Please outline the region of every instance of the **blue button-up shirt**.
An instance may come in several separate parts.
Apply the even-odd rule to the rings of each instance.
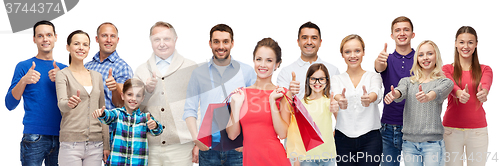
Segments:
[[[203,120],[209,104],[214,103],[222,103],[232,91],[240,87],[247,87],[253,85],[256,79],[256,74],[252,67],[237,61],[232,60],[223,73],[222,76],[216,68],[212,58],[212,60],[201,65],[193,71],[188,85],[183,117],[184,120],[189,117],[193,117],[198,118],[197,112],[199,106],[201,114],[201,120]],[[217,133],[213,135],[214,142],[217,142],[219,136]],[[218,127],[213,125],[214,128]]]

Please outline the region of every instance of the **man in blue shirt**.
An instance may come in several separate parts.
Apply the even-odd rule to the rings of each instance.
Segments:
[[[413,59],[415,52],[411,47],[411,39],[413,39],[415,35],[413,31],[413,24],[409,18],[402,16],[397,18],[392,22],[391,33],[391,38],[395,40],[396,46],[394,53],[390,54],[387,53],[387,42],[384,49],[375,61],[375,69],[377,73],[380,73],[383,80],[383,84],[385,89],[384,96],[391,91],[391,85],[397,86],[401,78],[410,76],[410,70],[413,64]],[[381,124],[382,126],[380,130],[383,142],[383,158],[381,164],[383,166],[399,166],[400,161],[403,161],[401,154],[403,140],[402,139],[403,135],[401,131],[403,126],[403,119],[404,101],[399,103],[384,104],[383,113],[381,120]]]
[[[54,25],[50,22],[45,20],[36,23],[33,28],[33,40],[38,48],[38,53],[36,56],[17,64],[11,84],[5,98],[5,102],[7,109],[14,110],[19,103],[22,97],[24,101],[24,106],[25,114],[23,120],[24,129],[21,144],[21,161],[22,165],[37,165],[41,166],[44,159],[46,166],[58,166],[59,140],[59,134],[61,118],[61,114],[57,104],[57,99],[55,87],[55,74],[61,69],[67,67],[65,64],[57,63],[53,60],[53,49],[57,40]]]
[[[99,72],[102,76],[104,87],[105,103],[106,109],[110,110],[119,107],[123,107],[123,100],[121,99],[121,95],[124,82],[129,79],[133,77],[133,71],[131,67],[122,59],[118,55],[116,49],[119,39],[118,35],[118,31],[115,25],[109,22],[105,22],[100,25],[97,29],[97,33],[96,40],[99,45],[99,50],[92,59],[84,65],[86,69],[93,70]],[[110,126],[110,141],[113,139],[115,127],[112,123]],[[110,153],[108,150],[104,152],[103,160],[107,159]]]
[[[204,118],[207,108],[210,103],[221,103],[234,90],[240,87],[246,87],[255,83],[256,75],[252,67],[235,60],[229,53],[234,45],[233,32],[231,28],[224,24],[218,24],[211,29],[210,34],[210,39],[209,44],[212,50],[213,56],[209,62],[202,64],[193,71],[188,86],[183,118],[186,122],[194,141],[197,139],[199,126],[195,125],[198,118],[198,107],[201,113],[200,122]],[[192,153],[196,154],[199,147],[199,161],[200,165],[242,165],[242,147],[226,152],[213,150],[196,140],[196,146]],[[213,141],[216,142],[220,137],[220,133],[213,134]],[[196,158],[192,161],[197,163]]]

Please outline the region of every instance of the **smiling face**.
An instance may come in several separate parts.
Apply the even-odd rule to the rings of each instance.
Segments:
[[[74,36],[73,34],[71,41],[69,45],[67,45],[67,49],[70,53],[71,59],[72,61],[75,60],[83,61],[87,56],[90,48],[90,40],[87,35],[83,34],[75,34]]]
[[[342,56],[344,59],[346,64],[351,68],[355,68],[360,66],[363,59],[364,53],[363,47],[361,43],[358,39],[353,39],[348,41],[343,45]]]
[[[126,108],[126,110],[130,112],[131,111],[137,110],[144,99],[144,89],[140,87],[133,87],[126,90],[126,91],[122,93],[122,99],[124,100],[124,104]]]
[[[477,45],[477,41],[476,37],[472,34],[468,33],[463,33],[459,35],[458,36],[455,42],[455,46],[460,56],[465,59],[471,58],[476,49]]]
[[[304,28],[300,30],[299,39],[297,40],[299,47],[300,47],[302,56],[309,57],[316,57],[322,41],[319,35],[319,31],[317,29],[311,28]]]
[[[255,53],[254,64],[254,69],[257,74],[258,79],[259,78],[267,78],[271,76],[278,65],[279,67],[279,63],[277,63],[277,60],[275,52],[270,48],[265,46],[260,46]]]
[[[325,89],[327,81],[327,78],[325,74],[322,70],[318,70],[312,74],[309,78],[309,85],[312,90],[312,92],[316,93],[323,94],[323,90]]]
[[[419,66],[422,68],[422,71],[427,72],[433,71],[436,66],[436,52],[434,48],[431,44],[427,43],[422,45],[421,46],[417,54],[418,55],[417,58]]]
[[[393,29],[392,31],[391,38],[395,40],[397,46],[406,46],[411,44],[411,38],[412,40],[415,36],[415,32],[414,34],[413,31],[409,22],[398,22],[393,25]]]
[[[49,25],[40,25],[36,27],[35,31],[35,35],[33,38],[34,43],[36,44],[39,52],[50,53],[53,49],[57,40],[57,36],[54,33],[53,27]]]
[[[234,46],[234,42],[231,39],[230,33],[221,31],[215,31],[212,33],[212,37],[209,44],[210,44],[211,49],[215,59],[228,59],[230,55],[230,52],[233,46]]]
[[[96,40],[99,44],[99,48],[101,53],[108,56],[113,53],[116,49],[117,45],[119,41],[118,33],[116,29],[113,25],[109,24],[104,24],[99,28],[98,33],[97,37],[96,35]]]
[[[162,26],[157,26],[152,29],[152,33],[150,37],[151,42],[154,53],[159,57],[163,59],[167,59],[168,57],[172,55],[175,50],[175,46],[177,38],[177,37],[172,31],[170,28]]]

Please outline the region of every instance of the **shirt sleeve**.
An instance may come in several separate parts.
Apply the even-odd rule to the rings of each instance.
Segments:
[[[277,79],[277,83],[280,87],[284,87],[289,88],[290,83],[291,79],[291,73],[290,75],[291,71],[290,73],[286,71],[286,68],[283,68],[278,75]]]
[[[150,115],[152,120],[153,120],[157,123],[157,127],[158,128],[152,129],[147,128],[148,132],[150,132],[153,136],[157,136],[161,134],[162,134],[163,130],[163,126],[159,121],[155,120],[155,118],[151,115]]]
[[[401,94],[400,98],[395,99],[394,101],[397,103],[401,102],[402,101],[407,98],[408,94],[408,90],[410,82],[410,78],[408,77],[404,77],[406,78],[401,79],[399,82],[397,87],[395,87],[395,90],[398,90]]]
[[[376,94],[377,96],[376,102],[375,100],[374,103],[377,104],[381,102],[384,96],[384,88],[382,84],[382,79],[379,73],[374,73],[370,80],[370,85],[371,85],[368,90],[368,93],[372,93],[372,92]]]
[[[199,83],[197,77],[197,73],[193,73],[189,81],[187,90],[186,95],[186,97],[184,109],[183,120],[187,120],[185,119],[189,117],[195,117],[197,120],[197,112],[199,105],[200,98],[200,94]]]
[[[125,81],[133,77],[133,71],[132,69],[127,63],[123,62],[124,63],[119,63],[120,66],[117,66],[117,71],[113,70],[113,77],[114,77],[116,82],[122,84],[124,84]]]
[[[481,81],[480,81],[482,85],[483,88],[488,90],[489,91],[491,87],[493,79],[493,73],[492,69],[488,66],[484,65],[483,69],[482,70],[482,74]]]
[[[105,109],[104,112],[105,115],[102,117],[98,117],[98,118],[101,122],[102,123],[107,124],[105,125],[109,125],[114,122],[115,122],[118,117],[119,112],[116,107],[115,109],[111,110],[109,110]]]
[[[13,110],[17,107],[20,102],[20,100],[15,99],[12,93],[12,89],[18,84],[21,79],[26,73],[27,72],[22,69],[23,67],[21,63],[18,63],[16,66],[12,80],[9,88],[5,98],[5,104],[8,110]]]
[[[61,71],[60,71],[56,73],[56,95],[57,93],[58,106],[61,112],[68,112],[73,109],[68,106],[68,99],[69,101],[68,93],[67,88],[68,90],[68,80],[65,74]]]

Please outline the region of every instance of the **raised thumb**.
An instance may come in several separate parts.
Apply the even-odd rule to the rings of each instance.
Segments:
[[[112,68],[109,68],[109,71],[108,78],[114,77],[112,75]]]
[[[464,92],[467,93],[469,93],[468,88],[468,84],[466,84],[464,88]]]
[[[151,117],[150,113],[147,113],[147,120],[150,120],[151,118]]]
[[[77,95],[75,96],[80,97],[80,90],[77,90]]]
[[[363,85],[362,89],[363,87],[363,95],[366,95],[367,93],[366,87]]]
[[[424,90],[422,90],[422,85],[419,85],[419,90],[420,92]]]
[[[292,81],[296,81],[296,76],[295,72],[292,72]]]
[[[56,61],[53,62],[54,69],[60,68],[56,65]]]
[[[342,95],[343,98],[345,98],[345,95],[346,89],[344,88],[341,95]]]
[[[32,63],[32,67],[30,69],[34,70],[36,66],[35,62],[33,60]]]
[[[482,90],[483,88],[482,87],[482,83],[479,83],[478,90],[477,89],[478,92]]]

